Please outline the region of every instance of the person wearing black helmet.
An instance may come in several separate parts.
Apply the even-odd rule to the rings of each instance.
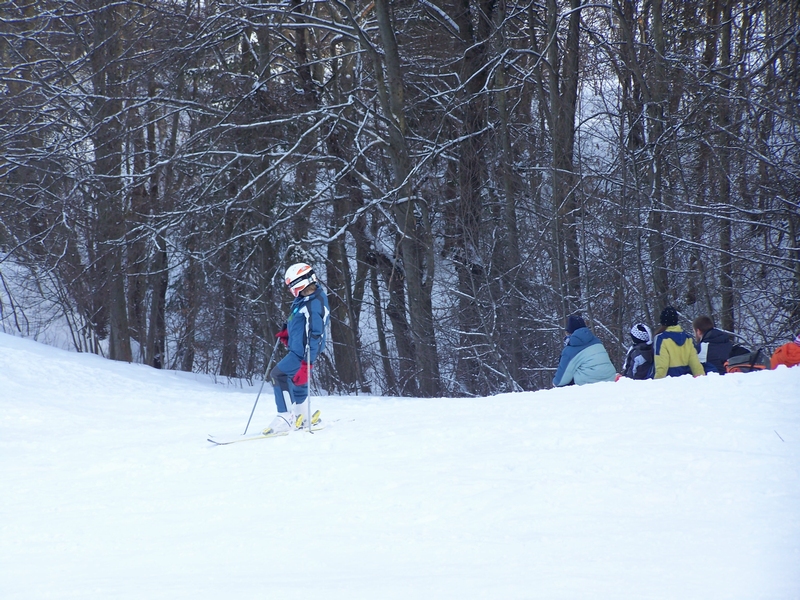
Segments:
[[[285,283],[295,298],[286,324],[276,336],[287,348],[289,352],[272,370],[270,374],[278,413],[268,428],[262,432],[266,435],[277,435],[308,427],[319,421],[319,411],[309,415],[308,382],[312,365],[325,346],[325,334],[330,312],[327,296],[322,288],[317,283],[317,278],[311,266],[305,263],[297,263],[288,268],[285,275]]]
[[[673,306],[666,306],[659,317],[661,326],[653,344],[654,349],[655,379],[663,378],[667,376],[679,376],[689,374],[696,376],[705,375],[705,370],[700,362],[691,336],[683,332],[679,324],[679,314]]]

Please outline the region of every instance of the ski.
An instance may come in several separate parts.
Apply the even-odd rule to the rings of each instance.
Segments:
[[[210,435],[206,440],[216,445],[227,445],[240,442],[282,437],[289,435],[292,431],[285,431],[283,432],[273,433],[267,434],[261,433],[249,435],[241,435],[227,438],[223,437],[217,437]],[[311,431],[314,432],[318,431],[324,428],[325,424],[320,422],[312,426]],[[294,432],[301,433],[309,432],[307,428],[299,429]]]

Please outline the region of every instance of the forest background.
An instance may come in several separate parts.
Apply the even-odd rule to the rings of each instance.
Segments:
[[[686,319],[705,313],[746,344],[774,348],[800,326],[800,3],[795,1],[653,0],[582,1],[426,0],[215,1],[210,0],[0,0],[0,321],[5,331],[42,338],[58,327],[76,350],[159,367],[247,378],[262,376],[291,299],[281,281],[285,267],[300,260],[313,264],[329,295],[332,313],[329,351],[314,369],[318,383],[330,392],[423,396],[469,396],[548,387],[562,345],[564,316],[583,313],[619,368],[632,322],[656,323],[661,307],[671,302]]]

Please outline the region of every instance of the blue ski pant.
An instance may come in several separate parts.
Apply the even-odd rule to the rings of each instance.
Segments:
[[[277,410],[279,413],[286,412],[293,412],[290,403],[301,404],[308,398],[308,384],[297,386],[291,380],[300,368],[301,360],[296,354],[291,352],[286,356],[270,371],[270,376],[273,388]]]

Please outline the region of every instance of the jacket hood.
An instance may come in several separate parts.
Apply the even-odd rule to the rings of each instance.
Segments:
[[[701,342],[716,343],[725,343],[729,342],[729,338],[728,334],[716,328],[712,328],[705,333],[702,338]]]
[[[596,338],[587,327],[583,327],[576,330],[570,335],[569,344],[571,346],[582,346],[593,342]]]

